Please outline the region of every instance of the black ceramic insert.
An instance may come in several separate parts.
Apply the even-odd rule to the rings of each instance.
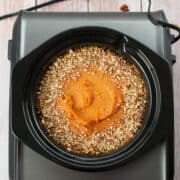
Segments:
[[[164,63],[164,60],[159,56],[146,47],[135,40],[124,34],[110,29],[99,27],[83,27],[69,30],[59,34],[43,44],[21,60],[15,67],[12,76],[13,90],[14,98],[13,104],[16,109],[16,116],[18,116],[18,121],[12,124],[13,131],[20,140],[46,157],[62,165],[72,168],[80,170],[93,171],[109,169],[126,163],[134,157],[146,151],[147,147],[151,146],[161,140],[161,136],[156,134],[156,127],[162,123],[165,127],[165,123],[159,118],[160,109],[164,108],[161,102],[162,96],[162,89],[167,89],[167,85],[162,83],[157,74],[156,64],[153,64],[153,60]],[[42,66],[46,65],[55,54],[65,50],[77,44],[86,43],[89,42],[96,42],[108,44],[118,50],[118,51],[126,47],[125,55],[129,57],[129,59],[141,69],[147,82],[149,91],[150,99],[149,114],[146,120],[144,127],[134,141],[127,146],[112,154],[100,157],[83,157],[69,153],[61,149],[51,142],[39,125],[34,109],[34,90],[36,80],[40,73]],[[168,70],[168,66],[164,66],[164,70]],[[21,76],[23,70],[24,75]],[[126,38],[127,42],[124,42]],[[17,86],[17,80],[19,81]]]

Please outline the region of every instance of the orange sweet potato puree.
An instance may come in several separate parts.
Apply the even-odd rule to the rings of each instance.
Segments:
[[[58,104],[60,109],[64,110],[70,122],[72,130],[76,133],[80,133],[83,131],[90,135],[94,131],[104,131],[108,126],[113,125],[118,123],[122,117],[123,113],[123,107],[122,109],[123,101],[123,97],[121,89],[117,87],[117,84],[113,82],[110,76],[99,71],[92,68],[88,69],[89,74],[81,69],[75,69],[80,73],[80,77],[76,80],[71,80],[67,83],[64,79],[64,85],[62,90],[65,96],[58,99]]]

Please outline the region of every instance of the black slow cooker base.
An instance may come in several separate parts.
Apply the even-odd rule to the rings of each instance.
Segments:
[[[170,72],[168,68],[168,64],[165,59],[164,62],[161,62],[161,60],[158,64],[156,57],[157,59],[157,56],[152,56],[151,58],[153,63],[155,64],[157,63],[156,70],[160,76],[160,79],[163,80],[163,75],[164,77],[166,73],[167,74],[166,78],[167,82],[171,82],[171,78],[168,77],[171,77]],[[164,152],[165,149],[163,148],[166,148],[161,142],[165,141],[163,139],[168,136],[165,132],[168,125],[167,126],[167,122],[165,122],[164,125],[160,124],[157,127],[157,128],[159,132],[158,134],[159,134],[162,140],[156,145],[159,147],[162,147],[161,151],[160,150],[160,148],[158,148],[157,153],[157,155],[155,159],[156,159],[158,163],[160,158],[160,152],[162,152]],[[170,84],[166,86],[161,86],[161,90],[163,87],[169,92],[169,96],[165,93],[162,95],[166,95],[165,99],[166,102],[169,102],[169,111],[167,111],[167,114],[161,115],[161,119],[172,119],[171,113],[168,112],[172,112],[171,104],[172,104],[171,98],[172,96],[171,83],[168,83]],[[128,164],[124,166],[121,166],[121,169],[124,169],[123,172],[127,174],[128,174],[128,171],[126,171],[127,169],[122,167],[128,167],[130,168],[133,163],[133,162],[138,165],[138,164],[142,164],[138,161],[138,162],[135,160],[131,160],[133,161],[128,162]],[[22,124],[23,125],[19,126],[19,131],[24,131],[24,135],[23,133],[24,138],[28,139],[29,143],[31,140],[33,144],[33,140],[26,135],[26,133],[27,127],[26,127]],[[30,24],[37,21],[43,17],[44,16],[37,17],[39,16],[36,16],[36,20],[33,18],[27,20],[31,23]],[[152,149],[154,149],[153,151],[154,156],[153,156],[154,158],[156,153],[154,146],[152,146],[153,143],[147,148],[149,152]],[[27,150],[29,149],[23,146],[22,153],[23,151],[23,157],[27,157]],[[154,169],[151,167],[156,167],[156,163],[152,166],[149,163],[144,167],[148,168],[149,166],[150,170]],[[138,156],[138,159],[143,159],[147,161],[148,162],[150,162],[150,160],[148,160],[148,158],[142,158],[145,157],[141,154],[142,155]],[[39,151],[41,150],[36,149],[35,145],[34,144],[34,149],[42,154],[44,153]],[[29,162],[33,163],[34,161],[35,163],[35,159],[29,159]],[[29,51],[28,49],[29,45],[28,44],[25,48],[27,53]],[[12,120],[17,122],[18,118],[19,117],[14,116],[12,117],[16,117],[16,118]],[[122,171],[120,172],[119,172],[121,175],[121,177],[125,177],[125,174],[123,175]],[[141,176],[140,173],[138,177],[145,177],[142,172]],[[22,56],[23,52],[21,48],[20,53],[21,51],[20,56]],[[50,172],[56,171],[58,168],[53,169]],[[32,151],[29,150],[29,152],[32,156],[33,155]],[[45,164],[47,163],[48,165],[48,161],[44,160],[43,160]],[[52,22],[56,21],[54,19],[52,20],[50,15],[51,22]],[[15,113],[13,112],[13,116],[14,115],[17,115],[18,113],[19,112]],[[26,166],[28,162],[27,161],[23,161],[24,164],[25,162]],[[167,110],[164,106],[162,111]],[[160,172],[158,180],[159,179],[162,179],[161,178]],[[64,172],[64,173],[67,172],[66,170],[62,168]],[[25,70],[24,71],[23,69],[21,74],[23,74]],[[18,80],[14,85],[19,83]],[[71,174],[72,171],[69,171],[69,175]],[[149,153],[145,153],[147,157]],[[52,164],[52,167],[56,167],[56,166]],[[39,156],[37,157],[41,160],[40,161],[42,160]],[[110,172],[109,175],[111,174],[111,178],[113,176]],[[122,27],[118,26],[119,29],[122,29],[120,28]],[[16,110],[13,107],[13,111]],[[33,167],[34,171],[35,173],[36,171]],[[62,172],[62,176],[65,177],[64,174],[64,176]],[[132,179],[129,174],[129,176],[128,177]],[[160,71],[163,69],[164,69],[162,72]],[[160,131],[162,127],[162,129],[164,130]],[[61,169],[59,165],[59,170]],[[141,166],[141,170],[142,168],[144,166]],[[27,32],[30,34],[30,32],[26,31]],[[153,137],[156,139],[156,136]],[[59,18],[58,16],[58,20],[59,22]],[[39,24],[43,24],[43,20],[42,23]],[[170,126],[168,127],[171,127],[171,125],[169,124]],[[163,155],[162,153],[161,156],[162,154],[161,158]],[[33,19],[33,21],[30,20]],[[75,21],[78,22],[78,21],[79,20]],[[146,56],[148,54],[147,52]],[[136,166],[133,167],[136,168]],[[158,166],[157,169],[159,169]],[[109,174],[107,173],[106,173],[107,175]],[[99,176],[101,176],[100,173]],[[41,174],[40,178],[42,176]],[[67,178],[68,176],[68,175],[66,176]],[[153,177],[153,176],[154,175],[150,176]],[[154,32],[153,30],[152,33]],[[27,35],[26,32],[25,34]],[[151,42],[150,45],[151,47]],[[50,161],[49,163],[51,164]],[[112,171],[115,172],[117,171]],[[27,173],[26,176],[27,178]],[[52,17],[54,17],[53,15]],[[101,24],[100,22],[99,24]],[[21,25],[23,25],[22,23]],[[44,31],[46,31],[45,29]],[[23,36],[22,34],[21,36]],[[146,42],[145,40],[144,42]],[[148,58],[150,58],[149,56]],[[164,128],[165,126],[165,130]],[[33,157],[35,157],[34,155]],[[135,174],[134,176],[136,176]],[[104,178],[106,178],[105,176]],[[108,22],[107,23],[108,25]],[[19,24],[18,25],[19,27]],[[156,60],[156,63],[155,62]],[[164,65],[165,64],[167,65]],[[17,128],[18,130],[18,127]],[[161,146],[160,145],[161,143]],[[75,173],[74,174],[75,176]]]

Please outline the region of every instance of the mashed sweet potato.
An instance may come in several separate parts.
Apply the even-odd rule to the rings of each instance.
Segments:
[[[123,113],[122,107],[123,101],[123,96],[120,88],[118,88],[116,83],[113,82],[111,78],[108,74],[104,74],[98,70],[91,68],[88,69],[88,73],[79,68],[75,70],[80,73],[80,78],[77,80],[72,80],[69,82],[64,82],[65,86],[62,90],[65,95],[59,99],[59,108],[63,109],[66,113],[70,121],[71,126],[75,133],[79,133],[83,131],[83,127],[84,128],[88,129],[87,133],[90,134],[95,130],[98,131],[102,131],[108,127],[108,126],[113,125],[122,117]]]

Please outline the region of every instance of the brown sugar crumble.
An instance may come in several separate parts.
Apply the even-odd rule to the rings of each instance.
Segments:
[[[124,4],[120,6],[120,10],[123,12],[129,12],[129,8],[127,4]]]
[[[36,110],[38,118],[41,123],[47,131],[49,136],[59,147],[64,149],[69,152],[83,156],[99,156],[117,151],[131,142],[136,136],[143,126],[144,118],[148,105],[148,93],[146,83],[138,67],[122,57],[106,46],[99,44],[87,44],[74,48],[70,49],[62,55],[58,55],[53,58],[53,63],[46,67],[40,78],[37,88],[36,95]]]

